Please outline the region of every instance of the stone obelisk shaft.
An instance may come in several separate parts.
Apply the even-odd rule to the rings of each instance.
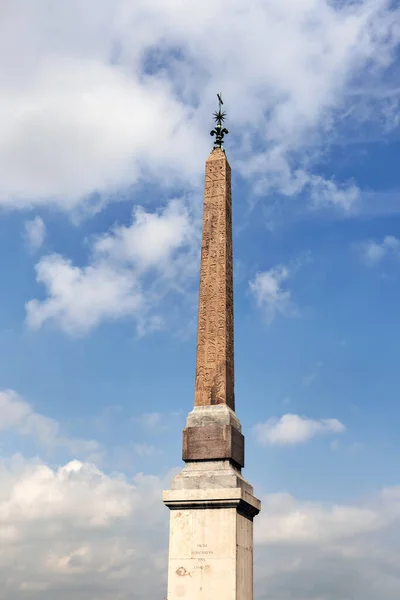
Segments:
[[[234,386],[234,335],[233,310],[232,227],[231,169],[223,150],[218,148],[213,150],[206,162],[205,180],[203,228],[201,257],[198,326],[196,369],[195,400],[195,407],[225,404],[235,411]]]

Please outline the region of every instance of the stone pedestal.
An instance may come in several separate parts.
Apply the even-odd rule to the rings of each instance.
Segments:
[[[183,435],[182,458],[185,462],[196,461],[219,460],[229,459],[239,470],[244,466],[244,438],[241,432],[241,425],[233,410],[225,404],[220,405],[196,407],[189,413]]]
[[[175,489],[163,493],[163,500],[170,509],[170,536],[168,582],[168,600],[253,600],[253,517],[260,511],[260,502],[250,493],[241,487],[225,487],[208,489]],[[203,470],[202,483],[206,484]],[[182,482],[178,475],[177,484]],[[224,470],[229,471],[229,466]]]

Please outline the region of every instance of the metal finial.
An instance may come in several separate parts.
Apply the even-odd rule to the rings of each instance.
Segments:
[[[222,106],[223,104],[221,92],[217,96],[219,104],[218,111],[214,112],[214,119],[216,123],[215,129],[210,132],[210,136],[215,136],[214,149],[219,148],[223,149],[224,136],[229,133],[227,129],[222,126],[226,116],[226,112],[222,111]]]

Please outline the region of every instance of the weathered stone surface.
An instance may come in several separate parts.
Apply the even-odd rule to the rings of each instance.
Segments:
[[[222,425],[211,423],[205,426],[203,426],[185,428],[183,432],[183,448],[182,457],[184,461],[193,461],[217,459],[229,459],[241,469],[244,465],[244,437],[238,430],[230,425]]]
[[[183,470],[173,479],[171,488],[172,490],[185,489],[206,489],[229,488],[241,488],[251,494],[253,493],[253,488],[243,477],[239,470],[234,467],[230,461],[222,460],[218,461],[193,462],[187,463]]]
[[[235,413],[231,408],[224,404],[209,406],[195,406],[193,410],[188,415],[186,423],[186,427],[193,427],[206,426],[212,424],[227,425],[231,425],[236,428],[240,433],[242,429],[240,422]]]
[[[229,460],[209,460],[211,461],[188,462],[182,470],[173,479],[171,487],[172,490],[194,490],[201,489],[205,490],[234,488],[241,489],[253,496],[253,488],[244,478],[239,469],[235,468]]]
[[[200,277],[195,396],[195,406],[226,404],[233,410],[235,409],[234,390],[233,276],[232,255],[232,211],[231,188],[231,170],[224,152],[220,149],[215,149],[206,161],[203,226]]]
[[[170,537],[168,583],[168,600],[209,600],[214,597],[220,600],[253,600],[253,518],[260,509],[259,503],[254,497],[239,489],[204,490],[170,491],[164,493],[164,501],[171,510],[170,517]]]

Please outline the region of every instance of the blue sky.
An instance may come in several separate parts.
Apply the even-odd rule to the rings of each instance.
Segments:
[[[224,145],[233,171],[233,224],[235,271],[236,408],[246,436],[246,474],[265,508],[256,522],[256,598],[260,600],[330,600],[398,598],[400,592],[398,440],[399,405],[400,197],[399,11],[397,3],[384,0],[350,2],[254,0],[208,1],[189,7],[180,1],[74,0],[63,6],[43,0],[14,0],[1,8],[0,113],[0,538],[8,550],[0,555],[1,600],[75,598],[79,600],[119,598],[160,598],[165,590],[168,512],[160,496],[181,464],[181,431],[193,403],[199,254],[204,164],[213,144],[209,134],[219,89],[225,98],[230,133]]]

